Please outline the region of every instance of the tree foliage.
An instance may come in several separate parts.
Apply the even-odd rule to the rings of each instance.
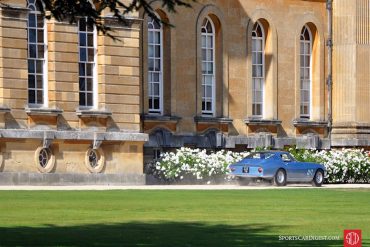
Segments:
[[[67,20],[71,23],[76,23],[79,16],[87,17],[89,22],[91,22],[95,24],[98,30],[109,36],[114,37],[110,34],[111,29],[103,23],[103,13],[108,11],[123,24],[127,24],[129,14],[138,11],[143,11],[151,17],[159,21],[152,6],[153,2],[157,1],[161,3],[163,9],[169,12],[176,12],[177,7],[191,7],[191,3],[197,0],[120,0],[38,0],[38,6],[39,10],[44,13],[47,18],[51,18],[53,17],[58,21]],[[0,0],[0,4],[3,1],[2,5],[6,5],[5,1]]]

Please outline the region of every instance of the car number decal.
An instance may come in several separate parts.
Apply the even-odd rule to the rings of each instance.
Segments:
[[[307,176],[312,176],[314,171],[313,169],[308,169],[307,172]]]

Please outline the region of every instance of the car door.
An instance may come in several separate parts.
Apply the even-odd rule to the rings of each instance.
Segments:
[[[296,160],[290,155],[286,153],[282,153],[284,154],[281,154],[281,160],[285,163],[287,175],[287,180],[290,181],[300,181],[302,178],[302,168]]]

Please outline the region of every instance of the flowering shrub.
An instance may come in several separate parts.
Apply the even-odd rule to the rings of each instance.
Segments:
[[[311,150],[298,150],[294,148],[290,148],[289,151],[294,155],[297,160],[309,162],[315,162],[323,164],[327,168],[327,173],[326,178],[329,183],[356,183],[360,182],[369,183],[370,181],[370,153],[363,150],[355,149],[329,150],[331,151],[321,150],[323,151]]]
[[[216,152],[209,153],[205,150],[186,148],[179,148],[176,153],[171,152],[162,154],[160,161],[156,162],[153,173],[158,178],[171,181],[182,179],[186,176],[192,176],[198,179],[205,179],[217,175],[224,175],[227,171],[227,166],[240,160],[249,154],[249,152],[239,153],[224,150]]]
[[[198,179],[208,179],[214,176],[227,174],[227,165],[240,161],[243,157],[247,156],[249,152],[240,153],[222,150],[217,152],[213,152],[209,153],[205,150],[186,148],[181,148],[174,152],[163,153],[159,161],[152,163],[150,171],[157,178],[168,181],[172,181],[181,180],[185,177],[192,177]],[[356,183],[361,182],[366,183],[370,183],[370,153],[362,150],[354,149],[348,149],[324,151],[310,150],[302,150],[291,148],[288,150],[298,161],[314,162],[324,164],[327,170],[326,180],[330,183]]]

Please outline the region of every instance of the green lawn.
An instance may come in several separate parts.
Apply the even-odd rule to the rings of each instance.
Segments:
[[[118,191],[0,191],[0,246],[152,246],[168,247],[207,246],[220,246],[224,247],[245,246],[343,246],[343,229],[362,229],[363,246],[370,246],[370,190],[292,189],[282,190],[209,191]],[[279,241],[279,235],[299,235],[340,236],[340,241]]]

